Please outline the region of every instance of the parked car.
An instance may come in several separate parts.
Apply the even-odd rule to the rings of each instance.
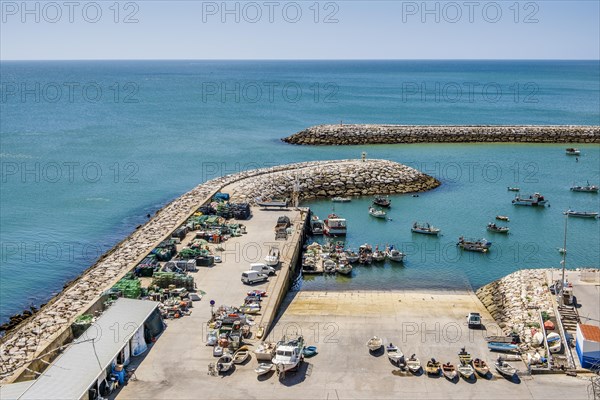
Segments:
[[[242,273],[241,277],[241,281],[245,284],[255,284],[253,283],[263,282],[268,280],[268,276],[265,274],[253,270],[249,270]]]
[[[256,271],[264,274],[271,275],[275,274],[275,269],[263,263],[251,263],[250,266],[250,270]]]
[[[473,313],[469,313],[467,317],[467,324],[469,328],[481,328],[482,324],[481,321],[481,317],[479,313]]]

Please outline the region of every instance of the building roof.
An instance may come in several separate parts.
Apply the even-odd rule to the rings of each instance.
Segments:
[[[600,342],[600,327],[595,326],[593,325],[583,324],[579,324],[579,327],[584,339],[589,341]]]
[[[160,303],[149,301],[120,298],[110,307],[60,356],[28,387],[23,392],[19,399],[80,399],[86,393],[89,388],[107,368],[129,340]]]

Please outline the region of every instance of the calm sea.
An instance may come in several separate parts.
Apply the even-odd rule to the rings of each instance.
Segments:
[[[279,139],[309,126],[324,123],[479,124],[600,124],[600,69],[598,61],[268,61],[143,61],[66,62],[0,62],[1,216],[0,320],[32,304],[42,303],[145,220],[145,216],[201,182],[225,173],[296,161],[358,157],[363,150],[372,158],[385,158],[408,164],[438,177],[444,183],[439,189],[416,197],[395,196],[389,222],[371,220],[366,211],[368,198],[336,207],[336,211],[349,218],[349,243],[356,247],[364,242],[397,244],[409,255],[403,266],[383,265],[356,269],[351,279],[317,278],[303,282],[304,289],[477,287],[518,268],[559,266],[557,247],[562,247],[564,222],[561,211],[569,207],[599,211],[598,196],[568,191],[572,183],[600,183],[600,146],[580,146],[583,153],[578,162],[564,154],[564,146],[505,144],[481,145],[405,145],[313,148],[284,145]],[[599,266],[599,221],[571,220],[568,227],[568,267]],[[539,191],[548,197],[552,206],[543,210],[513,208],[507,186],[520,186],[523,193]],[[491,254],[459,255],[454,245],[459,234],[471,237],[485,237],[494,242]],[[412,236],[408,227],[415,220],[428,221],[440,226],[445,234],[438,239]],[[497,213],[510,215],[511,234],[505,237],[486,233],[485,226]],[[331,202],[310,203],[323,218],[331,209]]]

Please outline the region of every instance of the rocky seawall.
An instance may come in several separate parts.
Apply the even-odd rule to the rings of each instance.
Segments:
[[[162,208],[147,222],[105,254],[93,265],[38,311],[10,331],[0,341],[0,383],[10,382],[25,370],[31,360],[44,354],[51,343],[64,335],[76,318],[88,310],[101,296],[108,289],[133,268],[154,248],[180,226],[202,205],[209,201],[215,193],[226,187],[231,189],[232,200],[253,202],[255,197],[291,196],[295,184],[300,199],[322,196],[373,194],[378,193],[400,193],[422,191],[437,187],[440,183],[432,177],[400,164],[383,160],[338,160],[330,161],[298,163],[247,171],[210,180],[196,187]]]
[[[351,145],[374,144],[414,143],[448,143],[471,142],[514,142],[537,143],[600,143],[600,126],[420,126],[398,125],[354,124],[342,124],[338,125],[320,125],[311,127],[282,139],[286,143],[302,145]]]

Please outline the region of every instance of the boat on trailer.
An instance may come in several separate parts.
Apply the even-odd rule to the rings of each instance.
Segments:
[[[288,371],[298,366],[303,357],[304,342],[302,337],[301,336],[291,339],[284,337],[277,343],[274,356],[272,360],[278,373]]]

